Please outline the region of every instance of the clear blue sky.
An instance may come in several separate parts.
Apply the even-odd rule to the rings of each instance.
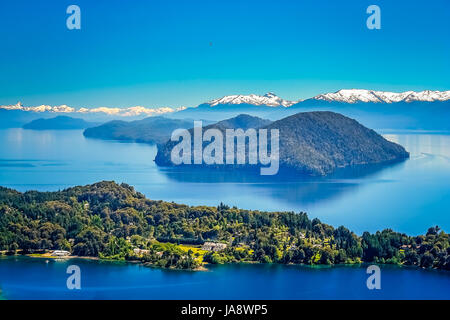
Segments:
[[[339,1],[227,0],[185,1],[171,0],[155,1],[73,0],[35,1],[1,0],[0,5],[0,105],[15,103],[20,100],[26,105],[48,104],[53,105],[65,104],[76,107],[116,106],[120,107],[140,105],[148,107],[171,106],[192,106],[223,95],[273,92],[287,99],[305,98],[322,92],[335,91],[341,88],[362,88],[397,91],[430,89],[450,90],[450,0],[409,1],[351,0]],[[368,30],[366,26],[366,9],[372,3],[381,7],[382,30]],[[67,30],[66,25],[66,7],[75,3],[81,7],[81,30]]]

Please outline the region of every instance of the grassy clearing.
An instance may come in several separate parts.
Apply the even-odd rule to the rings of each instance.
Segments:
[[[177,246],[183,251],[187,252],[190,250],[191,250],[196,258],[196,260],[203,264],[203,257],[208,251],[201,249],[201,246],[199,245],[195,245],[181,244]]]

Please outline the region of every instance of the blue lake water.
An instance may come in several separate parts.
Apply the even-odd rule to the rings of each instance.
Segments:
[[[5,299],[185,299],[450,299],[450,277],[449,272],[389,266],[381,266],[381,290],[369,290],[366,285],[367,277],[366,268],[357,266],[317,267],[275,265],[247,265],[243,264],[214,266],[208,271],[200,272],[156,269],[135,264],[116,262],[104,262],[76,259],[56,261],[39,258],[15,257],[0,257],[0,288]],[[66,272],[68,265],[79,265],[81,272],[81,290],[67,290],[66,280],[69,276]]]
[[[150,198],[189,204],[217,205],[221,202],[247,209],[307,211],[309,215],[335,226],[344,225],[358,233],[390,228],[413,235],[424,233],[430,225],[440,225],[445,231],[450,232],[450,135],[433,133],[389,133],[384,137],[401,144],[411,153],[411,159],[397,164],[342,170],[329,177],[319,178],[285,175],[263,177],[249,173],[227,172],[204,172],[159,168],[153,163],[157,148],[150,145],[85,139],[80,131],[28,131],[20,129],[0,130],[0,184],[20,191],[33,190],[49,191],[106,180],[128,183]],[[75,259],[68,261],[58,261],[35,258],[0,257],[0,290],[6,299],[284,299],[450,299],[450,273],[388,266],[382,266],[382,290],[368,290],[366,286],[367,275],[363,267],[336,266],[331,268],[273,265],[236,265],[214,266],[207,272],[191,272],[154,269],[135,264],[103,262]],[[82,291],[73,291],[66,289],[66,269],[69,264],[78,264],[82,272]]]
[[[248,173],[228,172],[205,172],[160,168],[153,163],[157,148],[150,145],[88,139],[84,138],[81,131],[33,131],[18,129],[0,130],[0,185],[23,191],[35,189],[45,191],[61,189],[76,185],[82,185],[104,180],[128,183],[151,199],[158,199],[194,205],[217,205],[221,202],[247,209],[305,211],[312,217],[318,217],[324,222],[335,226],[344,225],[359,234],[365,231],[374,231],[388,228],[414,235],[424,233],[431,225],[437,225],[450,233],[450,135],[439,133],[388,133],[385,137],[402,145],[412,154],[410,159],[398,164],[344,170],[325,178],[311,178],[289,175],[266,177]]]

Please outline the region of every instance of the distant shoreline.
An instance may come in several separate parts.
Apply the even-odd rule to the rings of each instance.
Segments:
[[[186,269],[166,268],[162,267],[149,263],[138,260],[127,260],[109,259],[97,257],[89,256],[79,256],[75,255],[59,256],[54,256],[51,252],[41,253],[29,253],[23,254],[19,252],[23,251],[19,248],[15,254],[8,254],[6,250],[0,251],[0,256],[15,257],[25,257],[43,259],[63,259],[65,260],[78,259],[111,262],[122,262],[140,264],[145,266],[163,269],[177,270],[200,271],[207,271],[208,269],[203,266],[198,267],[193,269]],[[209,265],[208,263],[204,263],[204,265]],[[257,262],[250,262],[253,263],[259,263]]]
[[[202,266],[192,269],[165,268],[151,263],[146,263],[139,260],[124,260],[106,259],[98,257],[82,256],[78,256],[74,255],[58,257],[59,256],[53,256],[49,253],[41,254],[22,254],[6,255],[2,253],[5,251],[0,251],[0,256],[13,257],[22,257],[42,259],[52,259],[56,260],[61,259],[67,260],[78,259],[102,262],[108,262],[115,263],[120,262],[134,264],[138,264],[146,267],[163,270],[182,271],[213,271],[207,266],[212,266],[215,264],[205,263]],[[233,262],[221,264],[216,264],[216,266],[235,265],[268,265],[291,266],[298,266],[318,269],[325,268],[356,267],[359,268],[368,265],[375,265],[387,267],[406,268],[411,270],[426,271],[450,272],[448,270],[437,268],[426,268],[413,265],[397,264],[375,263],[364,262],[326,265],[322,264],[315,264],[311,265],[302,263],[302,264],[291,263],[287,264],[271,262],[273,263],[263,263],[256,261],[243,261],[239,262]]]
[[[41,254],[37,253],[21,254],[23,253],[8,254],[4,251],[0,251],[0,256],[13,257],[24,257],[42,259],[51,259],[55,260],[60,259],[68,260],[75,259],[79,259],[96,261],[113,262],[122,262],[129,263],[138,264],[149,267],[165,270],[191,271],[210,271],[204,265],[210,265],[208,262],[203,265],[193,269],[187,269],[167,268],[161,267],[151,263],[145,262],[138,260],[129,260],[107,259],[98,257],[86,256],[68,255],[70,256],[54,256],[49,252]],[[251,264],[256,263],[254,264],[260,263],[256,261],[254,262],[245,262]]]

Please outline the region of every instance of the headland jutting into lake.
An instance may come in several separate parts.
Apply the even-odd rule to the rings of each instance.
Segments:
[[[409,236],[389,229],[371,234],[365,231],[360,237],[343,226],[337,228],[323,223],[318,218],[311,220],[304,212],[268,212],[244,210],[222,204],[216,207],[192,206],[148,199],[129,185],[105,181],[90,185],[75,187],[55,192],[40,192],[32,191],[21,193],[11,189],[0,188],[0,249],[11,255],[20,250],[25,254],[55,250],[65,250],[74,255],[109,259],[139,261],[164,268],[197,269],[206,263],[217,264],[240,262],[251,262],[316,265],[357,264],[364,262],[411,265],[425,268],[450,269],[450,254],[449,235],[437,227],[430,227],[425,235]]]

